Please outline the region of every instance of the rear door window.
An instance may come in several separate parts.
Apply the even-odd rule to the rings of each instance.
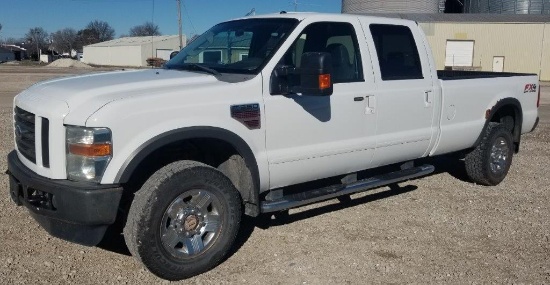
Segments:
[[[423,79],[422,67],[416,43],[411,31],[408,27],[399,25],[371,24],[370,29],[374,42],[379,62],[382,80],[404,80]]]

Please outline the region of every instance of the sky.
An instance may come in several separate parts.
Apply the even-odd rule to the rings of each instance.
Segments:
[[[0,31],[0,38],[22,38],[32,27],[42,27],[49,33],[65,28],[83,29],[90,21],[97,20],[107,21],[115,30],[117,37],[128,33],[131,27],[151,21],[158,25],[163,35],[178,35],[177,0],[38,0],[10,1],[2,0],[0,4],[0,24],[4,27]],[[256,15],[286,11],[295,11],[294,0],[182,0],[182,17],[184,34],[189,37],[194,34],[200,34],[219,22],[243,16],[255,8]],[[297,11],[340,13],[341,9],[341,0],[297,0]]]

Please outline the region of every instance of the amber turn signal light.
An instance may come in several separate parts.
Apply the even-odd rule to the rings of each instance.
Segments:
[[[92,157],[107,156],[112,154],[112,145],[110,144],[69,144],[68,146],[70,154]]]
[[[319,76],[319,89],[323,90],[331,87],[331,78],[330,74],[322,74],[320,75]]]

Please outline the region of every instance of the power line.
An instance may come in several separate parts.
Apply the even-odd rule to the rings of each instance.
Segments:
[[[187,18],[194,33],[197,34],[197,32],[193,24],[190,16],[189,13],[187,6],[186,7],[185,2],[183,2],[184,11],[185,11]]]

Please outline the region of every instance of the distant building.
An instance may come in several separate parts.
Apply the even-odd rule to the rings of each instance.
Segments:
[[[550,82],[550,15],[484,14],[442,14],[434,13],[424,14],[420,13],[398,14],[377,14],[371,13],[371,15],[406,19],[416,21],[424,31],[433,53],[437,69],[453,69],[527,73],[538,74],[541,80]]]
[[[445,0],[386,0],[342,0],[342,12],[345,13],[418,13],[434,13],[443,12],[445,9]]]
[[[0,63],[11,61],[15,60],[15,56],[13,52],[11,50],[1,47],[0,48]]]
[[[464,0],[464,13],[488,13],[511,14],[541,14],[550,15],[550,1],[546,0],[472,0]]]
[[[179,35],[170,35],[168,36],[127,37],[85,46],[83,50],[82,62],[89,64],[107,66],[121,66],[142,67],[147,66],[147,59],[153,57],[160,58],[168,60],[171,52],[179,50]],[[183,41],[185,44],[185,36]]]
[[[246,38],[240,40],[236,43],[231,44],[230,48],[228,48],[228,44],[227,37],[214,37],[212,42],[209,47],[205,49],[201,52],[195,56],[190,56],[187,58],[187,62],[194,63],[209,63],[218,64],[224,62],[237,62],[242,60],[248,58],[249,51],[251,43],[251,38]]]
[[[27,53],[25,48],[21,48],[20,46],[12,45],[0,45],[0,62],[11,61],[15,60],[19,61],[26,58],[27,57]],[[5,59],[9,58],[9,60]]]

